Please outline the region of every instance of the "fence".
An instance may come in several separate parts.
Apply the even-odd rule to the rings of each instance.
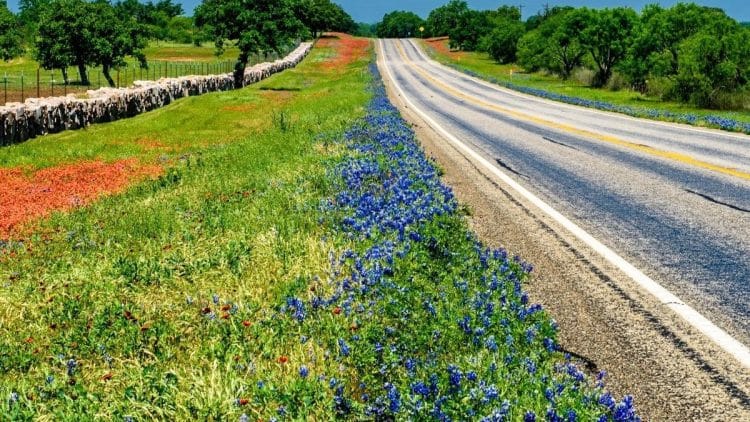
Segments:
[[[2,97],[4,105],[10,102],[23,102],[29,98],[37,98],[50,97],[70,94],[85,95],[86,91],[110,86],[100,68],[86,68],[90,85],[82,85],[77,67],[70,67],[67,71],[69,77],[68,84],[64,83],[63,73],[60,69],[46,70],[39,68],[32,72],[4,73],[0,82],[2,89]],[[136,80],[157,80],[161,78],[228,73],[233,71],[236,62],[232,60],[210,62],[202,61],[149,61],[147,68],[142,68],[136,63],[129,63],[123,68],[110,70],[110,74],[117,88],[131,86]],[[260,63],[265,61],[278,59],[278,55],[275,54],[252,56],[249,65]]]

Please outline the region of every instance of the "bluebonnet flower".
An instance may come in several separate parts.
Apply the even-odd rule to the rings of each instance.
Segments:
[[[127,415],[123,417],[123,422],[134,422],[134,420],[133,416]]]
[[[395,413],[399,411],[401,406],[401,402],[400,395],[396,387],[389,383],[385,383],[385,388],[387,392],[387,397],[390,403],[389,408],[391,412]]]
[[[53,383],[55,379],[53,375],[47,375],[45,379],[45,381],[47,384],[51,384]]]
[[[305,306],[303,301],[295,297],[289,297],[286,302],[287,308],[291,310],[293,318],[299,322],[301,322],[306,318],[306,313]]]
[[[338,343],[340,350],[340,354],[345,357],[349,356],[350,352],[350,349],[346,342],[342,339],[340,338],[338,339]]]
[[[70,377],[74,376],[78,365],[77,361],[73,358],[72,358],[67,361],[66,365],[67,375]]]
[[[247,414],[244,413],[240,416],[239,421],[240,422],[250,422],[250,420]]]
[[[449,377],[449,381],[450,385],[454,388],[459,388],[463,377],[463,373],[461,371],[457,366],[453,365],[449,365],[448,368]]]
[[[532,411],[527,411],[524,415],[524,422],[536,422],[536,416],[534,412]]]
[[[17,392],[11,392],[9,395],[8,399],[8,403],[9,407],[13,407],[18,401],[19,400],[19,396]]]
[[[307,367],[304,365],[302,365],[299,369],[299,373],[300,377],[305,378],[309,375],[309,371]]]
[[[498,350],[498,346],[495,339],[494,335],[490,335],[485,341],[485,347],[489,350],[493,352],[499,351]]]
[[[218,305],[220,303],[220,299],[218,294],[214,293],[212,296],[212,302],[215,304],[213,305]]]

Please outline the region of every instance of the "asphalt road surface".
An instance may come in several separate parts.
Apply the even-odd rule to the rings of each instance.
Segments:
[[[750,179],[750,136],[633,118],[549,101],[496,87],[457,72],[433,61],[412,40],[383,40],[379,49],[382,64],[393,81],[414,106],[521,185],[565,216],[745,345],[750,345]]]

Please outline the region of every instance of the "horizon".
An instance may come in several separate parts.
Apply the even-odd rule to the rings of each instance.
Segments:
[[[599,8],[623,6],[630,7],[639,12],[645,5],[657,3],[666,8],[680,2],[687,3],[694,3],[705,6],[721,8],[730,16],[740,22],[750,22],[750,8],[745,4],[745,0],[706,0],[690,1],[668,0],[657,1],[653,0],[562,0],[555,2],[540,0],[499,1],[494,0],[468,0],[469,6],[473,9],[481,10],[486,9],[494,9],[503,5],[510,5],[521,6],[523,19],[525,20],[543,10],[546,4],[550,7],[559,6],[567,6]],[[421,0],[409,2],[411,7],[404,7],[405,2],[396,0],[382,0],[378,2],[364,2],[360,0],[332,0],[344,8],[356,22],[372,24],[379,22],[386,13],[398,10],[411,11],[425,19],[430,11],[446,3],[450,0]],[[178,4],[182,4],[186,16],[192,16],[194,9],[202,2],[199,0],[173,1]],[[15,14],[19,11],[18,0],[10,0],[7,5]],[[143,4],[147,1],[140,0]]]

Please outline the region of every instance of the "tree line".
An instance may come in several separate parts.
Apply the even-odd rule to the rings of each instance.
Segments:
[[[81,85],[90,85],[87,68],[94,66],[102,68],[102,74],[111,86],[116,86],[110,71],[126,65],[126,57],[134,57],[143,68],[149,68],[143,51],[149,40],[168,40],[199,45],[206,41],[214,41],[220,54],[227,42],[235,43],[240,51],[235,74],[237,84],[241,82],[241,75],[251,55],[282,51],[298,40],[317,36],[325,31],[355,32],[358,26],[340,6],[328,0],[203,0],[196,10],[194,17],[185,16],[182,6],[169,0],[142,3],[136,0],[20,0],[20,13],[14,15],[3,1],[0,5],[0,58],[6,61],[30,53],[44,70],[61,69],[65,85],[69,83],[68,68],[76,67]]]
[[[588,70],[591,76],[586,82],[595,87],[608,86],[615,89],[621,85],[668,100],[675,100],[711,108],[742,108],[746,106],[748,89],[750,85],[750,27],[731,18],[721,9],[697,5],[693,3],[679,3],[667,9],[656,4],[648,5],[639,13],[628,7],[598,9],[565,7],[547,8],[523,22],[518,8],[504,5],[494,10],[472,10],[464,0],[453,0],[431,12],[426,20],[410,12],[399,11],[386,14],[375,30],[379,37],[399,37],[420,36],[419,28],[424,28],[423,35],[427,37],[449,36],[452,49],[487,52],[498,63],[516,63],[528,72],[546,71],[567,79],[581,69]]]

